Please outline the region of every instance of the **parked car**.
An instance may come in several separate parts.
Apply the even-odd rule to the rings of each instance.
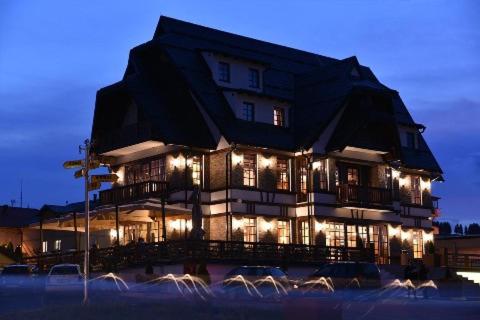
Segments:
[[[327,264],[317,270],[301,285],[301,289],[327,289],[324,281],[319,281],[323,278],[327,280],[327,283],[333,286],[333,289],[343,289],[348,288],[352,289],[365,288],[377,288],[381,287],[380,271],[377,265],[373,263],[363,262],[338,262],[336,263]]]
[[[263,297],[268,296],[281,296],[286,295],[291,286],[290,285],[287,275],[280,268],[268,266],[241,266],[234,269],[227,273],[223,282],[223,287],[225,292],[230,295],[245,295],[253,297],[259,296]]]
[[[5,267],[2,271],[0,279],[0,290],[7,292],[11,292],[14,290],[32,290],[37,289],[37,283],[35,280],[34,267],[29,265],[23,264],[13,264]]]
[[[59,264],[52,267],[47,275],[45,288],[47,292],[66,291],[78,291],[82,289],[84,284],[84,277],[80,270],[80,266],[77,264]]]

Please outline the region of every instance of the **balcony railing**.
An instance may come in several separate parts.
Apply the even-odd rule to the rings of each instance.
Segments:
[[[348,205],[367,206],[365,207],[374,206],[388,206],[392,205],[392,190],[390,189],[371,187],[344,184],[337,187],[337,201],[343,205]]]
[[[160,198],[161,196],[166,194],[167,188],[167,182],[161,181],[146,181],[142,182],[124,186],[111,188],[113,189],[100,191],[99,196],[101,205],[116,204],[120,204],[132,201],[140,200],[150,198]]]

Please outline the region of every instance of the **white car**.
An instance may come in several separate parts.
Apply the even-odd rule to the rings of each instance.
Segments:
[[[45,287],[47,292],[64,291],[75,291],[83,289],[85,279],[83,275],[80,270],[80,266],[77,264],[59,264],[52,267],[49,272],[46,281],[46,285]]]

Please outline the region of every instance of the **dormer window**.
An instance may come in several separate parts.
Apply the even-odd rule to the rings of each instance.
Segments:
[[[417,136],[415,132],[406,132],[406,146],[411,149],[418,149]]]
[[[248,121],[254,121],[254,104],[250,102],[243,102],[242,111],[242,119]]]
[[[283,108],[275,107],[274,106],[274,111],[273,115],[274,125],[284,127],[285,125],[285,111]]]
[[[230,64],[229,64],[225,62],[219,62],[218,67],[218,71],[219,81],[226,82],[230,82]]]
[[[248,77],[248,81],[250,89],[251,88],[259,88],[259,69],[249,68]]]

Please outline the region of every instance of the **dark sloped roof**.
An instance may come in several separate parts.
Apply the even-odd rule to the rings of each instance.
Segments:
[[[342,148],[347,144],[393,151],[407,165],[441,172],[428,147],[422,149],[422,155],[418,157],[400,150],[397,125],[417,126],[397,93],[381,84],[369,68],[361,65],[355,57],[339,60],[315,54],[209,28],[162,16],[159,21],[153,39],[131,51],[127,68],[123,80],[113,88],[104,89],[110,92],[116,90],[114,94],[132,100],[139,109],[139,120],[148,123],[150,130],[141,137],[137,129],[135,139],[153,138],[169,143],[214,149],[217,145],[195,100],[199,102],[202,109],[229,142],[292,151],[307,149],[315,142],[332,119],[352,101],[352,97],[362,93],[374,94],[388,98],[389,114],[378,113],[374,105],[363,109],[359,116],[357,109],[350,107],[346,108],[350,114],[343,114],[329,144],[329,149]],[[222,87],[217,86],[203,57],[202,52],[212,52],[262,64],[265,68],[262,79],[263,89],[260,95],[270,98],[292,102],[290,128],[281,128],[262,123],[251,123],[237,119],[225,98]],[[112,130],[111,125],[118,127],[121,120],[107,118],[112,105],[107,99],[103,103],[100,89],[97,100],[92,137],[108,136]],[[124,105],[114,117],[122,118],[127,111]],[[113,143],[109,147],[119,147]],[[126,138],[117,141],[130,141]],[[110,125],[103,125],[108,120]]]
[[[25,227],[31,224],[38,222],[40,217],[39,214],[39,210],[35,209],[26,208],[12,207],[5,205],[0,207],[0,227],[11,228],[16,228]]]

